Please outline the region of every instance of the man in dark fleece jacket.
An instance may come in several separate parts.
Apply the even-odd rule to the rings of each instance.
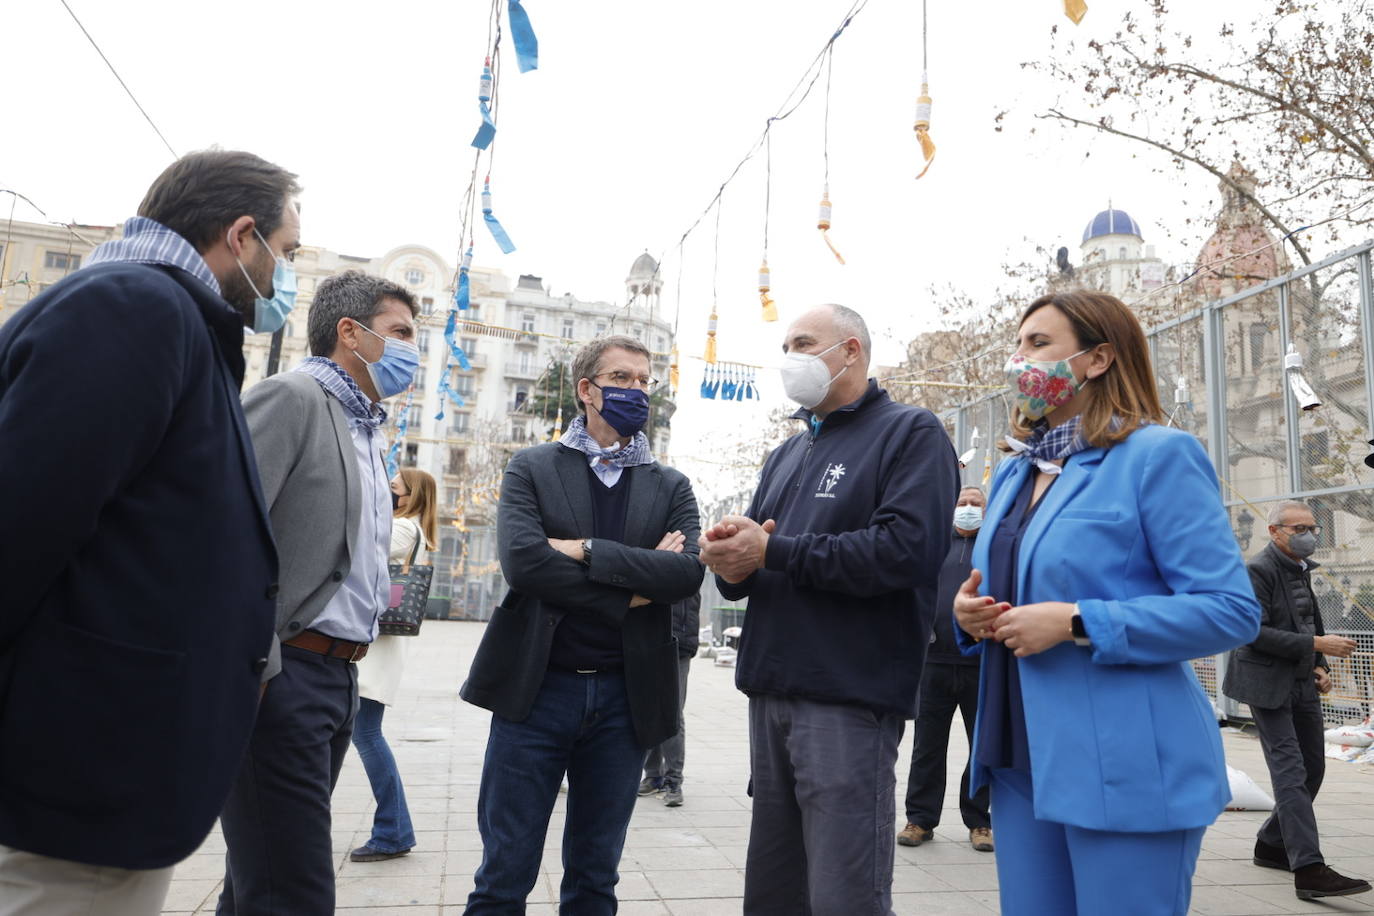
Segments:
[[[956,458],[946,432],[930,411],[895,403],[867,374],[872,348],[863,318],[844,306],[825,305],[805,313],[787,331],[782,381],[807,427],[769,455],[747,515],[725,517],[703,536],[701,559],[713,570],[725,598],[750,598],[737,663],[737,686],[749,696],[753,808],[746,868],[744,914],[891,913],[895,764],[904,721],[914,715],[924,653],[931,631],[939,570],[951,543],[950,519],[958,487]]]

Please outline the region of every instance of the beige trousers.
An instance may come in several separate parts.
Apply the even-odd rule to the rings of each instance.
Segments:
[[[174,867],[148,870],[132,870],[88,865],[35,854],[0,845],[0,916],[158,916],[167,895]]]

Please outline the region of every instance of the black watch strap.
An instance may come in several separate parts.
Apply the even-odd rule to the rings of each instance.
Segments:
[[[590,566],[592,557],[592,540],[588,538],[582,540],[581,544],[583,553],[582,561],[585,565]]]
[[[1075,610],[1071,618],[1071,629],[1074,643],[1079,646],[1090,647],[1091,643],[1085,628],[1081,614],[1077,611],[1077,605],[1075,605]]]

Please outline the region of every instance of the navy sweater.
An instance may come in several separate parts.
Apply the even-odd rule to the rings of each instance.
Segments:
[[[814,434],[810,429],[787,440],[768,457],[747,515],[760,522],[774,518],[778,528],[769,541],[764,567],[736,586],[717,579],[721,594],[732,600],[749,597],[737,666],[736,684],[743,692],[803,697],[817,701],[852,704],[914,717],[922,664],[936,608],[937,579],[951,543],[950,517],[957,498],[957,460],[945,430],[929,410],[894,403],[872,379],[862,398],[831,413]],[[809,411],[796,414],[809,421]]]

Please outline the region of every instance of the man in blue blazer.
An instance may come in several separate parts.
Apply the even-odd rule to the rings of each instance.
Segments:
[[[259,294],[275,297],[273,272],[299,246],[295,175],[246,152],[209,151],[178,159],[155,181],[121,239],[96,248],[85,267],[36,297],[0,330],[0,578],[0,878],[0,911],[155,915],[161,908],[174,864],[198,848],[214,824],[249,737],[272,639],[278,565],[238,393],[244,374],[243,327],[260,319]]]

